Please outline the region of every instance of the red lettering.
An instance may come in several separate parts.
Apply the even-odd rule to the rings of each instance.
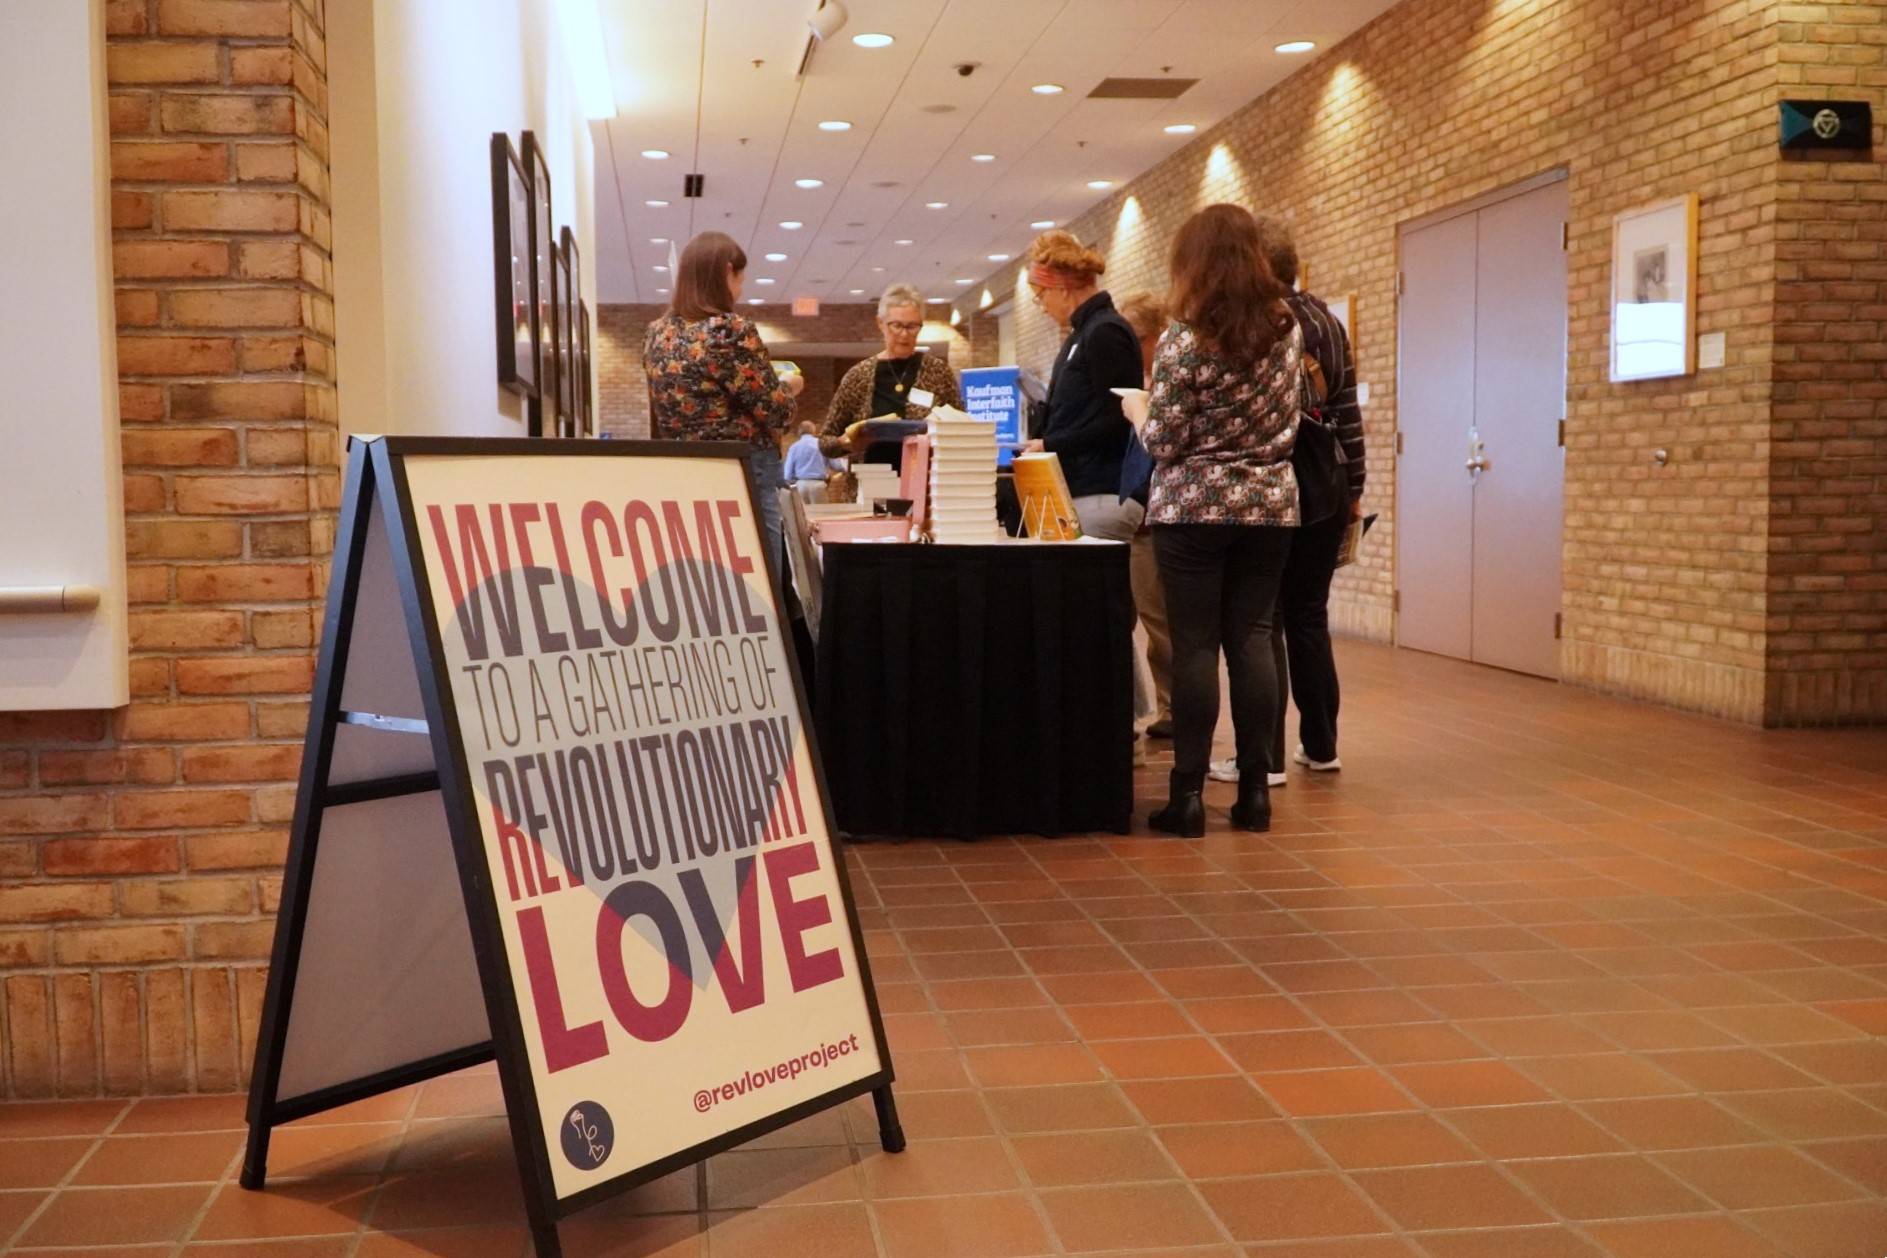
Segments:
[[[805,932],[832,922],[830,904],[823,894],[804,899],[794,899],[789,884],[792,877],[819,870],[817,847],[809,842],[784,848],[769,848],[763,853],[767,878],[794,991],[799,992],[843,977],[842,961],[836,948],[808,954],[803,936]]]
[[[553,1073],[597,1059],[607,1053],[607,1041],[601,1022],[594,1021],[575,1027],[568,1026],[556,977],[542,908],[534,906],[520,911],[518,915],[520,938],[548,1071]]]
[[[660,1042],[674,1035],[685,1022],[691,1005],[693,985],[690,970],[689,945],[679,917],[667,896],[659,889],[642,881],[620,883],[607,897],[598,918],[596,940],[601,985],[614,1015],[627,1033],[644,1042]],[[622,950],[626,919],[639,914],[646,916],[656,925],[668,962],[668,991],[659,1003],[650,1006],[637,998],[629,983]]]

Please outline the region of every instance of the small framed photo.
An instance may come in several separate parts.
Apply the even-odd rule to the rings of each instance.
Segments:
[[[1351,292],[1327,300],[1326,305],[1335,320],[1343,330],[1352,354],[1354,356],[1356,338],[1355,313],[1357,293]]]
[[[577,339],[578,280],[580,261],[577,240],[571,228],[565,225],[561,230],[558,258],[558,289],[560,341],[559,354],[560,371],[559,408],[563,418],[560,430],[566,436],[580,436],[579,425],[580,417]]]
[[[545,157],[533,131],[522,132],[522,159],[529,185],[531,198],[530,231],[532,271],[533,317],[539,360],[537,403],[532,409],[531,436],[543,436],[547,426],[554,428],[557,411],[557,363],[555,270],[556,242],[552,217],[551,184]],[[551,422],[546,424],[547,412]]]
[[[493,133],[491,140],[491,159],[497,364],[498,384],[528,399],[538,393],[538,355],[532,286],[530,185],[518,154],[505,134]]]
[[[594,382],[592,377],[591,324],[589,309],[586,303],[578,301],[578,334],[577,404],[580,420],[580,436],[594,437],[596,433],[594,409]]]
[[[1612,267],[1610,379],[1615,382],[1682,376],[1696,371],[1695,326],[1699,201],[1693,193],[1618,214],[1614,219]]]

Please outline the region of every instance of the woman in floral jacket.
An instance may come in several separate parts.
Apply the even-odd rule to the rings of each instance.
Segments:
[[[778,377],[755,325],[733,309],[741,294],[747,257],[739,245],[723,233],[708,231],[693,238],[679,257],[671,307],[647,329],[643,359],[649,386],[652,436],[662,439],[741,442],[753,448],[752,465],[761,491],[759,506],[776,563],[783,560],[783,524],[776,492],[784,483],[779,439],[794,423],[797,396],[804,384],[803,376]]]
[[[1222,646],[1229,676],[1239,775],[1233,825],[1259,832],[1269,827],[1268,742],[1277,704],[1278,680],[1269,643],[1278,590],[1300,511],[1291,457],[1300,413],[1303,336],[1262,251],[1255,219],[1243,208],[1223,203],[1205,208],[1182,226],[1172,247],[1172,323],[1157,348],[1142,441],[1155,462],[1148,513],[1172,638],[1172,702],[1176,747],[1169,805],[1149,819],[1157,829],[1194,838],[1204,832],[1203,784],[1219,710],[1218,656]]]

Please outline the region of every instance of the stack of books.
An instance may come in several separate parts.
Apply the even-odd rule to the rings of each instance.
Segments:
[[[864,463],[855,461],[851,469],[858,486],[857,503],[869,511],[876,500],[893,499],[901,497],[899,472],[888,463]]]
[[[931,445],[928,515],[932,540],[938,543],[989,544],[1000,538],[996,516],[997,435],[994,422],[971,418],[953,408],[941,407],[932,412],[930,423]]]

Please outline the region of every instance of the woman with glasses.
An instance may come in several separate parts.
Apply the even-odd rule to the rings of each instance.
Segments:
[[[829,458],[858,453],[848,446],[844,432],[858,421],[876,418],[922,420],[933,405],[961,406],[957,377],[944,360],[931,356],[916,344],[923,326],[924,297],[912,286],[900,283],[889,286],[880,297],[876,322],[884,342],[884,350],[852,367],[843,376],[833,396],[821,434],[820,449]]]

